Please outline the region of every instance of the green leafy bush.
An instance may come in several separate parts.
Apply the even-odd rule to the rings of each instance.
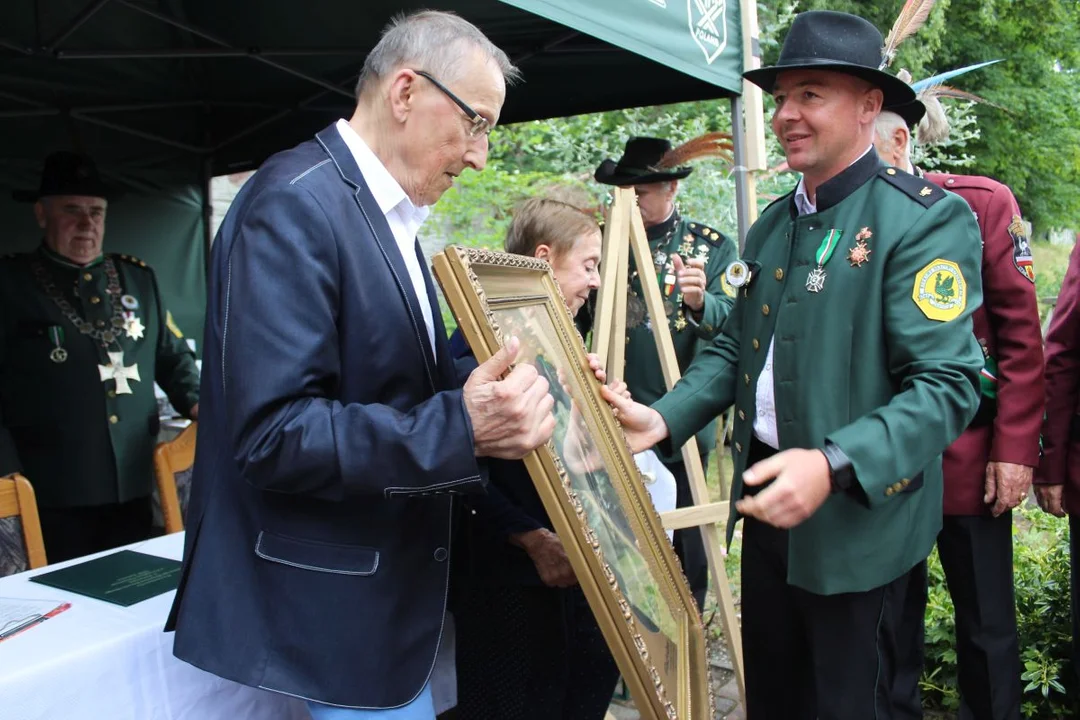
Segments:
[[[1050,516],[1034,508],[1026,507],[1014,512],[1014,578],[1024,687],[1022,709],[1023,717],[1053,720],[1074,716],[1078,690],[1070,662],[1071,638],[1069,583],[1068,521]],[[921,684],[925,707],[932,710],[955,711],[959,708],[954,610],[936,550],[928,561],[930,583],[926,622],[926,663]]]

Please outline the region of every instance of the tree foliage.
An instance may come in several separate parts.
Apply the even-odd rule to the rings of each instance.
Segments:
[[[926,25],[902,47],[890,70],[909,69],[916,79],[987,60],[1004,59],[1002,63],[959,77],[954,85],[1002,106],[978,105],[974,109],[980,131],[963,152],[975,160],[969,165],[942,163],[944,169],[990,176],[1010,186],[1039,236],[1058,226],[1080,229],[1080,111],[1076,99],[1080,91],[1080,4],[1074,0],[938,0]],[[902,6],[902,0],[881,3],[876,0],[800,0],[798,10],[827,9],[851,12],[865,17],[886,33]],[[761,15],[773,21],[762,26],[785,32],[774,20],[785,17],[789,3],[768,1],[758,4]],[[778,45],[766,45],[765,63],[775,61]]]

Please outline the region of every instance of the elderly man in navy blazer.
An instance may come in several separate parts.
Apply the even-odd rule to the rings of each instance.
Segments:
[[[235,199],[212,250],[198,444],[181,581],[166,629],[176,629],[174,652],[181,659],[229,680],[307,700],[314,718],[434,718],[429,682],[443,631],[453,495],[485,490],[478,457],[519,458],[548,440],[555,425],[547,383],[528,365],[505,375],[518,343],[478,367],[460,388],[430,276],[415,237],[429,209],[463,171],[484,169],[490,129],[496,122],[515,67],[477,28],[449,13],[423,12],[392,22],[366,60],[359,80],[355,114],[321,131],[315,138],[269,159]]]

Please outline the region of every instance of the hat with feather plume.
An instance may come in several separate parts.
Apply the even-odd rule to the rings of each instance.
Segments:
[[[936,144],[948,138],[949,125],[939,98],[955,98],[994,105],[980,97],[945,84],[951,80],[972,71],[994,64],[1002,60],[994,60],[970,65],[942,73],[914,82],[911,73],[902,68],[897,74],[897,78],[910,85],[915,94],[915,98],[905,102],[884,104],[883,111],[893,112],[900,116],[911,129],[918,128],[918,136],[920,144]],[[886,39],[882,60],[882,69],[888,67],[895,59],[899,45],[924,25],[936,0],[907,0]]]
[[[687,177],[694,169],[687,164],[702,158],[710,157],[732,162],[734,148],[731,134],[720,132],[710,132],[692,139],[674,148],[668,139],[649,137],[631,137],[626,143],[622,157],[617,160],[606,159],[599,165],[594,174],[595,181],[603,184],[621,186],[648,184],[677,180]]]

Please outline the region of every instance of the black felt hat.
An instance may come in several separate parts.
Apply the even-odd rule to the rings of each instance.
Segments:
[[[667,139],[647,137],[632,137],[626,143],[623,155],[617,162],[606,158],[595,171],[594,177],[597,182],[610,185],[623,186],[655,183],[686,178],[693,170],[689,167],[680,167],[662,170],[657,167],[661,160],[673,147]]]
[[[864,79],[882,90],[884,96],[883,107],[899,106],[915,100],[915,93],[908,84],[881,69],[884,38],[874,25],[862,18],[851,14],[831,11],[808,11],[797,15],[785,39],[776,65],[747,71],[742,76],[767,92],[772,92],[779,74],[787,70],[814,69],[845,73]]]
[[[926,114],[926,106],[920,99],[916,99],[910,102],[890,107],[886,105],[883,110],[895,113],[901,117],[910,129],[914,129]]]
[[[35,202],[43,197],[65,195],[97,197],[107,199],[116,197],[117,193],[103,182],[93,161],[85,155],[68,151],[62,151],[51,154],[45,159],[39,190],[16,190],[11,194],[14,199],[21,202]]]

